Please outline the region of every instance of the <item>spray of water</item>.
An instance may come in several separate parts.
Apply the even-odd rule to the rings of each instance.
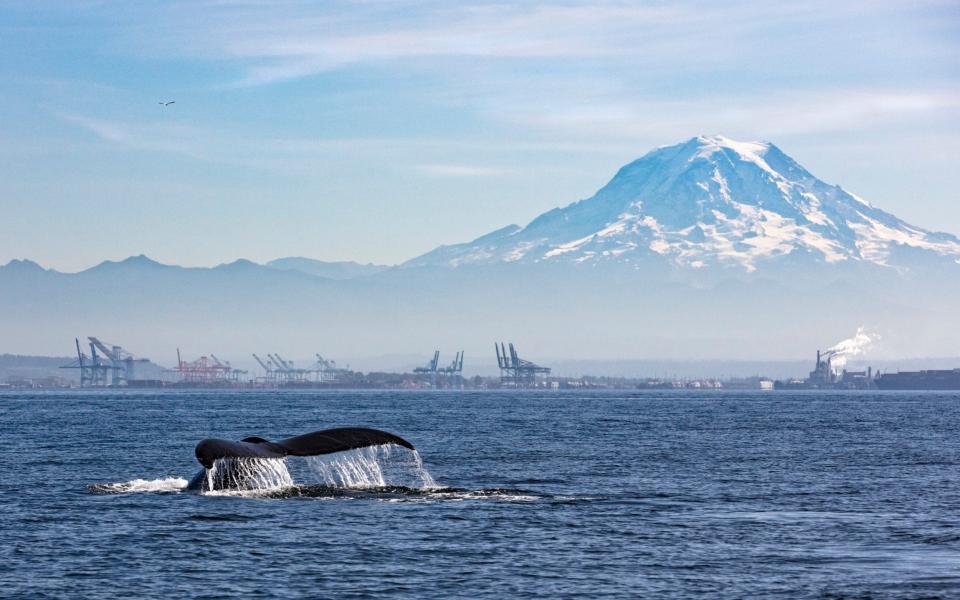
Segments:
[[[306,457],[305,461],[309,471],[322,485],[341,488],[377,488],[397,486],[426,489],[438,488],[437,484],[424,466],[422,459],[417,451],[395,452],[393,445],[381,445],[327,455]],[[212,468],[206,471],[206,493],[251,495],[268,494],[295,487],[294,477],[288,469],[288,459],[244,458],[226,458],[216,460]]]
[[[422,487],[428,489],[435,489],[440,487],[426,469],[421,456],[417,450],[413,450],[412,454],[416,471],[422,482]]]
[[[842,370],[846,365],[849,358],[863,354],[873,345],[873,343],[880,339],[879,335],[873,332],[868,332],[865,327],[860,326],[854,336],[839,342],[827,350],[828,353],[832,353],[831,364],[833,368],[838,371]]]
[[[429,489],[438,487],[434,479],[425,468],[421,457],[416,450],[410,451],[395,452],[390,444],[359,449],[336,454],[311,457],[307,459],[308,468],[323,485],[344,488],[375,488],[391,486],[400,486],[425,489]]]
[[[206,471],[206,493],[271,492],[288,488],[295,484],[287,468],[286,459],[262,458],[224,458],[215,460],[212,468]]]

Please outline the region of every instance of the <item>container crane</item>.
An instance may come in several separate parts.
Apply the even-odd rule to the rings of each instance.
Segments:
[[[508,384],[518,387],[536,387],[540,376],[549,376],[551,369],[547,367],[543,367],[531,361],[520,358],[513,343],[509,343],[508,349],[501,341],[499,345],[495,342],[495,350],[501,374],[501,383]]]

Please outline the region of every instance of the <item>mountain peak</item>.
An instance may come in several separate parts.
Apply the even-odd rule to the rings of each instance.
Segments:
[[[695,138],[699,149],[694,158],[706,158],[718,152],[730,151],[742,160],[756,163],[766,169],[773,171],[764,161],[764,157],[773,145],[768,142],[754,141],[743,142],[731,139],[722,135],[702,136]]]
[[[28,259],[12,259],[5,265],[0,268],[25,272],[44,272],[45,270],[40,264]]]
[[[228,263],[222,263],[212,268],[219,270],[226,270],[231,271],[257,269],[262,268],[260,265],[248,259],[240,258]]]
[[[692,139],[700,145],[704,147],[727,148],[740,152],[763,152],[771,146],[770,142],[764,141],[738,141],[721,134],[714,134],[712,135],[700,135]]]
[[[117,261],[106,260],[88,270],[122,269],[131,270],[137,270],[161,268],[168,266],[151,259],[142,253],[141,255],[130,256],[124,259]]]
[[[441,247],[406,264],[411,265],[438,264],[451,267],[498,262],[636,263],[654,258],[676,267],[698,269],[714,265],[739,268],[749,272],[789,256],[827,263],[853,261],[894,267],[902,254],[912,262],[917,251],[934,259],[960,263],[960,240],[949,234],[928,232],[874,207],[860,197],[818,179],[770,142],[734,140],[722,135],[701,135],[675,145],[660,147],[621,168],[611,180],[592,197],[543,213],[523,229],[492,233],[466,244]]]
[[[162,264],[150,258],[144,254],[140,254],[138,255],[130,256],[120,261],[118,261],[114,264],[120,265],[133,266],[163,266]]]

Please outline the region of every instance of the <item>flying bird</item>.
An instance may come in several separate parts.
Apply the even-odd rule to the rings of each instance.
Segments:
[[[159,104],[162,106],[168,106],[175,103],[175,101],[169,101],[163,102],[165,101],[161,101],[157,104]]]

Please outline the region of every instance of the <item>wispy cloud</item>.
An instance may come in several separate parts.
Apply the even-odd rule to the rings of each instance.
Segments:
[[[99,140],[124,149],[139,152],[171,154],[205,162],[245,167],[287,175],[315,176],[318,166],[348,159],[376,161],[404,165],[425,176],[461,178],[499,177],[515,173],[512,169],[486,165],[436,162],[418,163],[418,159],[449,155],[452,150],[459,153],[482,152],[540,153],[544,152],[574,154],[593,151],[610,152],[608,147],[587,148],[576,145],[526,144],[512,144],[501,142],[453,140],[440,138],[291,138],[273,139],[251,138],[240,132],[156,121],[122,121],[54,111],[54,116]]]
[[[205,148],[209,139],[202,129],[181,124],[166,122],[141,122],[123,121],[55,111],[54,116],[91,134],[103,141],[134,150],[175,154],[198,160],[217,160]]]
[[[209,55],[246,62],[246,74],[239,84],[256,85],[304,77],[350,64],[449,57],[480,59],[562,59],[624,56],[637,48],[639,38],[667,40],[668,36],[656,35],[657,28],[694,19],[694,13],[681,7],[609,3],[548,5],[424,4],[416,8],[405,7],[402,16],[391,3],[375,3],[373,10],[350,5],[349,15],[329,6],[323,11],[290,11],[264,15],[254,11],[219,19],[202,43],[193,38],[188,45]]]
[[[417,166],[418,170],[429,175],[445,177],[496,177],[509,174],[513,171],[506,169],[473,165],[447,164],[425,164]]]
[[[685,134],[712,133],[727,131],[754,132],[772,137],[802,133],[846,132],[885,125],[908,119],[960,116],[960,90],[903,91],[899,90],[836,89],[828,91],[784,90],[762,94],[720,95],[703,98],[678,98],[667,100],[620,100],[616,102],[594,103],[565,102],[561,99],[548,108],[526,105],[520,100],[504,116],[517,125],[560,135],[563,131],[582,139],[600,138],[612,141],[627,138],[647,137],[672,139]]]
[[[75,125],[93,134],[97,137],[108,142],[121,143],[126,143],[130,141],[130,135],[126,128],[117,123],[109,121],[86,116],[62,113],[54,113],[57,117],[73,125]]]
[[[913,19],[919,28],[930,12],[948,10],[949,3],[938,0],[905,4],[889,0],[840,3],[824,0],[800,3],[716,2],[700,1],[661,3],[582,1],[494,3],[482,2],[444,3],[345,2],[305,3],[212,2],[169,5],[159,9],[150,26],[155,33],[149,36],[143,27],[134,27],[130,44],[160,54],[176,54],[231,62],[243,71],[237,85],[260,85],[305,77],[347,65],[452,57],[476,60],[567,61],[613,61],[636,68],[661,63],[694,71],[733,59],[768,63],[799,49],[819,52],[805,58],[819,64],[832,53],[869,46],[872,53],[903,54],[928,53],[937,44],[945,54],[951,47],[932,36],[911,39],[909,44],[873,43],[870,24],[900,19],[900,24]],[[873,27],[881,41],[886,31]],[[852,28],[855,20],[866,25]]]

